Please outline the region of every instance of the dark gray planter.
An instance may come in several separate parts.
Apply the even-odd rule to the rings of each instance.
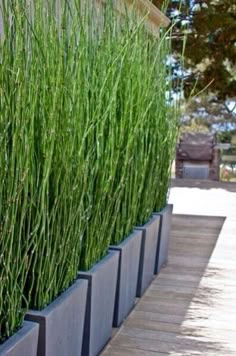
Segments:
[[[24,321],[22,327],[11,337],[3,343],[0,347],[0,356],[37,356],[37,350],[39,330],[39,324],[35,323]]]
[[[88,295],[86,311],[84,335],[83,339],[82,356],[94,356],[99,354],[110,338],[112,334],[112,328],[114,309],[117,278],[118,271],[119,253],[118,251],[109,251],[106,257],[105,257],[90,270],[87,272],[80,272],[78,276],[80,278],[88,279]]]
[[[156,259],[154,274],[158,274],[163,266],[167,263],[168,257],[168,252],[170,236],[171,228],[171,221],[172,217],[173,205],[169,204],[163,210],[158,213],[152,214],[155,216],[160,216],[161,220],[160,222],[159,235]]]
[[[117,246],[110,246],[110,250],[114,250],[119,251],[119,263],[117,284],[115,306],[113,324],[114,327],[118,327],[126,317],[134,306],[136,297],[137,283],[139,264],[141,244],[142,238],[142,231],[135,230],[128,238],[126,238],[123,242]]]
[[[142,231],[142,240],[140,256],[139,270],[137,290],[136,296],[141,297],[151,282],[153,278],[156,259],[156,254],[158,243],[158,237],[159,239],[158,233],[160,221],[160,215],[154,215],[144,226],[138,227],[140,226],[134,228]]]
[[[84,322],[86,306],[87,290],[88,285],[87,281],[81,280],[77,280],[74,284],[53,301],[51,304],[41,311],[30,310],[26,315],[25,319],[39,323],[40,327],[39,332],[39,339],[37,356],[61,356],[70,355],[77,356],[81,355],[83,331],[84,329]]]

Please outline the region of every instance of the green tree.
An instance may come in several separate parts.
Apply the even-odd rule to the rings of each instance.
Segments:
[[[187,38],[185,50],[185,67],[191,70],[190,75],[186,78],[184,87],[186,95],[196,93],[207,87],[209,92],[214,93],[219,100],[225,100],[236,96],[236,0],[170,0],[167,14],[176,22],[173,31],[173,49],[178,57],[181,55],[183,46],[184,37],[187,33]],[[161,7],[164,1],[158,0],[153,1],[157,6]]]
[[[173,66],[173,81],[178,83],[178,74],[174,75],[175,72],[180,73],[179,69],[181,65],[180,59],[183,52],[183,46],[185,43],[184,62],[184,71],[182,71],[182,75],[184,86],[184,93],[187,100],[185,107],[185,118],[203,121],[206,120],[206,125],[210,128],[216,124],[222,128],[225,122],[226,129],[234,128],[236,124],[236,16],[236,0],[170,0],[167,11],[167,15],[171,18],[174,23],[172,44],[174,56],[177,60]],[[152,0],[155,5],[161,8],[165,2],[164,0]]]

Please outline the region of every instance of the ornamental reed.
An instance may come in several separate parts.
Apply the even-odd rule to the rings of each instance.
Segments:
[[[145,223],[153,211],[160,209],[165,205],[168,186],[169,171],[176,131],[176,120],[173,111],[166,101],[166,92],[171,89],[166,79],[167,73],[165,58],[170,51],[168,33],[161,32],[159,39],[147,32],[145,24],[146,16],[138,20],[128,14],[121,19],[108,1],[101,8],[96,1],[22,0],[1,0],[3,31],[0,43],[0,180],[0,342],[8,337],[21,325],[26,308],[42,309],[73,283],[79,270],[87,270],[105,255],[111,242],[118,243],[130,233],[135,225]]]

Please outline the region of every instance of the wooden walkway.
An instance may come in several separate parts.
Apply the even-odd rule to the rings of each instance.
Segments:
[[[222,211],[226,217],[177,214],[173,218],[171,240],[168,264],[154,280],[142,299],[138,301],[134,309],[123,325],[115,334],[101,356],[157,356],[161,355],[184,356],[198,355],[207,356],[227,356],[236,355],[236,215],[232,206],[236,209],[236,193],[231,193],[230,199],[234,194],[235,204],[226,206],[226,210]],[[216,215],[217,207],[214,212],[214,204],[209,209],[209,214]],[[191,204],[191,193],[188,198]],[[177,210],[182,211],[179,205]]]

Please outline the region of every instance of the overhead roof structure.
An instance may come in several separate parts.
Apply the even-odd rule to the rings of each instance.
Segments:
[[[151,23],[156,27],[167,27],[170,23],[170,22],[169,18],[164,15],[150,0],[136,0],[136,3],[132,0],[124,0],[127,2],[131,4],[136,4],[133,6],[136,6],[137,10],[142,14],[143,14],[147,13],[147,17],[149,22]]]
[[[158,36],[159,28],[162,27],[167,27],[170,23],[169,18],[164,15],[150,0],[113,0],[115,9],[120,13],[124,15],[127,11],[136,15],[141,18],[145,16],[145,23],[147,28],[153,35]]]

